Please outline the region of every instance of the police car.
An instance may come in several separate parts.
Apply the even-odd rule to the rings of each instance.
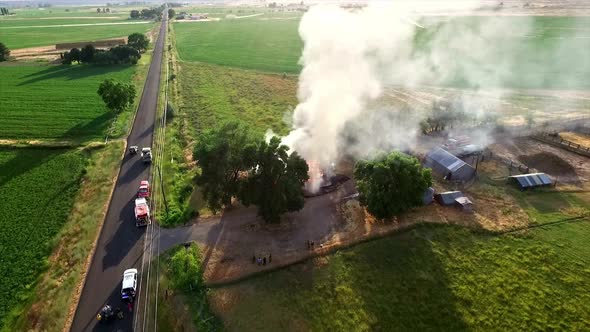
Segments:
[[[137,286],[137,276],[138,272],[137,269],[128,269],[124,271],[121,292],[122,300],[128,302],[133,302],[135,298],[136,294]]]

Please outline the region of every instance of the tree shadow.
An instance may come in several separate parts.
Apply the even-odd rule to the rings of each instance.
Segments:
[[[133,201],[135,197],[131,198],[133,199],[119,203],[124,203],[120,208],[120,213],[118,217],[118,225],[116,231],[106,244],[104,248],[105,253],[102,260],[102,267],[104,271],[110,267],[118,266],[121,261],[128,255],[130,251],[140,239],[144,235],[145,229],[136,227],[134,220],[134,205]],[[115,199],[119,200],[119,197],[113,197],[113,202]]]
[[[364,309],[371,319],[370,329],[386,331],[465,331],[470,329],[457,309],[457,305],[460,300],[454,295],[444,264],[440,259],[440,254],[433,244],[437,242],[446,247],[452,240],[445,236],[443,228],[448,226],[428,225],[415,228],[393,236],[364,244],[360,247],[344,252],[344,261],[356,262],[362,272],[351,272],[350,284],[355,286],[356,292],[362,300]],[[383,278],[376,279],[368,271],[378,271]]]
[[[108,66],[86,65],[57,65],[55,66],[49,66],[48,68],[41,71],[22,76],[21,79],[28,78],[28,79],[20,83],[16,86],[21,86],[52,79],[59,78],[63,78],[67,80],[73,80],[82,79],[94,76],[117,72],[124,70],[130,67],[130,65],[112,65]]]
[[[0,150],[11,150],[16,151],[16,155],[2,166],[3,171],[0,177],[0,187],[11,179],[26,173],[48,161],[58,156],[71,150],[71,148],[57,147],[8,147],[6,148],[0,148]],[[100,116],[89,122],[83,125],[78,124],[71,128],[62,135],[56,139],[57,141],[73,137],[79,137],[80,133],[85,133],[91,128],[106,126],[113,115],[105,112]],[[30,158],[30,150],[38,150],[38,158]],[[53,153],[41,153],[50,149]],[[84,141],[90,140],[86,138]]]

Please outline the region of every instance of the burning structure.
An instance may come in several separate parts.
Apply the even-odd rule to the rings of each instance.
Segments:
[[[349,180],[348,176],[334,174],[335,167],[332,163],[329,168],[323,168],[320,163],[314,160],[307,160],[309,180],[304,184],[304,192],[307,197],[316,196],[328,193],[334,191],[341,184]]]

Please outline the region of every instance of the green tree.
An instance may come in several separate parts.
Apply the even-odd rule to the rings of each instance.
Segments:
[[[137,10],[131,10],[130,14],[130,18],[135,19],[139,19],[140,17],[140,12]]]
[[[97,92],[101,97],[105,103],[107,107],[112,111],[117,113],[122,111],[132,104],[135,97],[136,93],[135,87],[131,84],[116,82],[111,79],[107,79],[101,83]]]
[[[173,288],[185,290],[198,287],[202,282],[201,259],[199,248],[195,245],[192,245],[186,248],[181,247],[177,249],[175,253],[171,256],[169,265],[170,273],[170,280]]]
[[[218,212],[223,206],[231,204],[231,198],[238,194],[240,174],[250,169],[255,165],[253,157],[256,150],[254,135],[250,129],[239,122],[230,121],[208,130],[201,134],[199,140],[194,149],[193,154],[194,160],[197,160],[202,172],[196,182],[201,188],[205,199],[210,209]]]
[[[0,62],[9,60],[8,59],[10,54],[10,50],[4,45],[6,44],[0,43]]]
[[[83,63],[91,63],[93,62],[96,51],[95,47],[91,44],[89,44],[82,48],[80,55],[80,61]]]
[[[248,177],[241,186],[240,195],[241,202],[247,206],[251,204],[258,206],[258,213],[266,222],[275,223],[280,221],[281,214],[302,209],[304,205],[303,185],[309,179],[307,162],[295,152],[289,155],[287,146],[280,144],[278,137],[273,137],[269,143],[261,141],[255,154],[256,167],[251,170]]]
[[[141,33],[134,33],[130,35],[129,34],[127,44],[132,47],[141,52],[145,51],[149,45],[149,41],[145,35]]]
[[[80,59],[81,53],[80,49],[76,48],[72,48],[69,53],[70,61],[71,62],[76,61],[76,62],[80,63]]]
[[[388,155],[383,155],[373,160],[365,161],[360,161],[356,164],[354,174],[360,196],[360,202],[367,207],[369,212],[378,218],[389,218],[404,212],[413,207],[422,205],[422,200],[425,190],[432,184],[431,175],[431,170],[423,168],[416,158],[398,152],[394,152]]]
[[[171,8],[168,11],[168,15],[170,19],[174,18],[175,16],[175,10]]]

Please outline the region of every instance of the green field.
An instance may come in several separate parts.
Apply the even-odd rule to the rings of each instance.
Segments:
[[[181,72],[179,79],[182,111],[187,113],[194,134],[225,120],[238,119],[246,123],[262,134],[269,128],[276,132],[283,134],[288,132],[289,127],[282,119],[289,119],[293,108],[297,105],[296,93],[297,89],[297,81],[294,77],[261,73],[212,65],[188,63],[184,62],[181,66]]]
[[[227,330],[256,331],[352,331],[413,331],[436,330],[454,331],[477,330],[588,330],[590,326],[590,294],[586,291],[590,285],[590,250],[586,243],[590,240],[590,224],[586,221],[538,229],[522,235],[490,236],[474,233],[459,227],[425,227],[384,239],[361,245],[325,258],[320,258],[231,286],[214,290],[211,296],[213,303],[225,303],[222,315]],[[229,306],[222,298],[231,300]],[[259,315],[265,319],[251,319]]]
[[[108,25],[85,26],[65,27],[56,26],[52,27],[9,28],[0,28],[0,41],[4,43],[9,49],[14,49],[38,46],[43,46],[54,45],[58,43],[90,41],[120,37],[125,37],[136,32],[146,32],[153,27],[153,22],[148,22],[140,24]],[[109,23],[110,21],[103,20],[99,23]],[[45,25],[42,21],[34,25]],[[72,24],[65,20],[63,24]]]
[[[16,307],[25,303],[32,294],[33,286],[39,275],[48,266],[47,258],[55,244],[55,237],[68,216],[76,193],[79,187],[85,164],[85,158],[81,153],[60,149],[38,149],[30,148],[10,149],[2,148],[0,152],[0,221],[0,329],[5,325],[10,312],[17,317],[23,313]]]
[[[108,18],[87,18],[55,18],[33,19],[0,19],[0,34],[15,29],[26,29],[30,27],[40,26],[45,27],[45,26],[68,25],[76,24],[80,25],[85,24],[106,24],[111,23],[134,22],[132,21],[127,21],[124,17]]]
[[[296,73],[300,71],[300,67],[297,63],[301,53],[302,43],[297,32],[299,20],[269,20],[265,21],[259,20],[262,16],[249,19],[225,20],[217,22],[185,23],[177,23],[173,25],[176,35],[176,46],[181,60],[207,62],[215,64],[267,71],[279,72]]]
[[[569,89],[590,87],[590,18],[546,17],[463,17],[446,18],[436,17],[421,20],[426,29],[417,29],[414,38],[414,51],[412,56],[430,58],[432,77],[425,78],[428,84],[437,83],[448,86],[476,88],[482,87],[543,88],[558,88]],[[179,55],[182,60],[206,62],[222,65],[267,71],[297,73],[302,68],[297,64],[303,45],[297,33],[298,20],[260,20],[271,15],[267,14],[253,18],[212,22],[174,24]],[[474,42],[474,52],[458,52],[456,47],[440,45],[451,45],[461,39],[465,31],[481,34]],[[508,27],[523,34],[504,32],[497,27]],[[437,57],[432,57],[432,50],[436,43]],[[495,47],[485,49],[485,53],[480,52],[491,42]],[[464,50],[465,45],[458,49]]]
[[[430,83],[437,82],[443,85],[472,88],[487,87],[562,89],[590,89],[590,18],[586,17],[468,17],[454,18],[437,17],[424,19],[420,22],[426,29],[418,29],[414,39],[415,45],[415,56],[429,58],[434,74]],[[473,50],[466,53],[464,45],[455,45],[459,43],[469,43]],[[476,38],[462,39],[464,33],[478,36]],[[510,27],[511,33],[504,32],[504,27]],[[433,55],[434,48],[438,52]]]
[[[59,7],[41,8],[23,8],[9,9],[11,14],[12,13],[16,14],[6,17],[0,18],[0,19],[30,18],[61,17],[94,17],[117,16],[121,16],[128,17],[131,9],[136,7],[109,7],[112,11],[109,13],[97,13],[95,8],[99,7],[103,8],[104,6],[91,7],[87,6],[79,7]]]
[[[132,66],[88,66],[84,65],[58,66],[20,65],[22,66],[0,66],[0,101],[2,108],[2,120],[0,124],[0,138],[9,139],[82,139],[103,138],[105,131],[111,123],[113,116],[108,112],[101,99],[96,92],[100,83],[107,78],[112,78],[122,81],[129,82],[136,68]]]

